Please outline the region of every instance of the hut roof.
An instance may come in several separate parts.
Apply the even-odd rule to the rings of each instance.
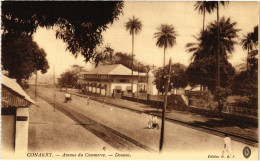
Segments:
[[[17,80],[9,78],[6,76],[1,74],[1,82],[2,86],[5,86],[6,87],[13,92],[14,92],[20,96],[25,100],[31,103],[35,104],[33,100],[29,97],[21,87],[16,81]]]

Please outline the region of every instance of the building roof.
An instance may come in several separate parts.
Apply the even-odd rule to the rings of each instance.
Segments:
[[[9,78],[6,76],[1,74],[1,84],[5,86],[22,97],[27,101],[32,103],[35,104],[34,102],[24,91],[16,81],[17,80]]]
[[[86,74],[90,74],[107,75],[131,75],[132,73],[131,69],[128,68],[121,64],[115,64],[113,65],[109,65],[99,66],[85,73]],[[135,71],[134,70],[133,75],[138,75],[138,73],[139,72]],[[142,75],[146,75],[146,73],[139,73],[140,77]]]

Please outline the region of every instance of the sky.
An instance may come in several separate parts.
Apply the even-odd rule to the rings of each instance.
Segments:
[[[185,45],[190,42],[195,42],[193,35],[197,35],[202,28],[203,20],[203,16],[196,11],[194,11],[194,1],[181,1],[177,2],[163,1],[155,1],[149,2],[139,1],[128,1],[124,3],[123,15],[119,15],[119,20],[116,20],[112,25],[108,25],[109,28],[103,33],[104,45],[109,45],[117,52],[132,53],[132,40],[130,34],[125,28],[125,24],[128,20],[130,18],[134,16],[141,20],[143,27],[141,32],[135,36],[134,53],[136,59],[147,65],[163,66],[163,48],[158,48],[156,45],[156,40],[153,33],[157,32],[157,28],[162,24],[168,24],[173,25],[178,34],[176,39],[176,43],[173,47],[166,50],[166,63],[171,56],[173,63],[181,63],[187,66],[189,66],[191,54],[186,51]],[[59,75],[63,72],[70,68],[71,65],[76,64],[84,66],[86,69],[90,70],[94,66],[84,62],[83,56],[74,57],[70,52],[66,51],[66,44],[61,40],[55,38],[55,28],[51,29],[39,28],[34,35],[33,39],[37,42],[40,47],[44,49],[47,54],[47,58],[50,68],[47,74],[52,75],[53,70],[53,66],[55,66],[55,75]],[[236,28],[241,29],[241,30],[238,34],[239,38],[237,39],[238,43],[244,34],[245,35],[249,32],[253,32],[253,27],[259,24],[259,9],[258,2],[241,2],[231,1],[226,7],[220,6],[220,17],[225,16],[226,18],[230,17],[232,22],[233,21],[237,22]],[[228,61],[234,66],[243,63],[247,54],[247,51],[243,51],[239,44],[235,46],[235,51]],[[206,14],[205,25],[216,20],[216,12],[210,14]]]

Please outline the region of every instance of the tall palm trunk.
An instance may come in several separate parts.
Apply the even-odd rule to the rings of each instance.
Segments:
[[[164,137],[165,121],[165,115],[167,104],[167,96],[170,82],[170,78],[171,66],[171,59],[169,60],[169,64],[168,73],[166,69],[165,68],[165,73],[167,73],[167,81],[165,87],[164,100],[164,104],[162,112],[162,116],[161,129],[160,139],[159,150],[161,152],[163,147],[164,141]]]
[[[249,69],[249,62],[248,64],[249,58],[249,47],[248,49],[247,62],[247,72]]]
[[[134,31],[132,34],[132,73],[131,78],[132,76],[131,81],[131,85],[132,93],[132,97],[134,97],[133,86],[133,70],[134,66],[133,63],[133,59],[134,45]]]
[[[38,78],[37,74],[37,70],[36,72],[35,75],[36,73],[35,84],[35,99],[37,99],[37,76]]]
[[[205,20],[205,9],[204,7],[203,14],[203,28],[202,32],[204,33]]]
[[[165,67],[165,57],[166,47],[164,45],[164,58],[163,67]]]
[[[204,31],[205,21],[205,7],[203,10],[203,22],[202,35],[204,35]],[[200,90],[202,93],[203,91],[203,85],[201,83]]]
[[[219,0],[217,3],[217,47],[216,62],[216,69],[217,67],[216,74],[216,86],[214,87],[219,87],[220,85],[220,59],[219,61],[220,57],[220,32],[219,17]]]
[[[247,76],[249,79],[249,61],[248,63],[249,59],[249,48],[248,46],[248,50],[247,61]]]

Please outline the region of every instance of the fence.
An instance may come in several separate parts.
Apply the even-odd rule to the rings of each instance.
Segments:
[[[258,115],[258,110],[256,109],[250,109],[236,106],[230,105],[228,105],[224,107],[223,112],[224,112],[232,114],[244,116],[248,116],[257,117]]]
[[[205,102],[200,99],[196,99],[198,98],[192,100],[187,98],[183,95],[169,95],[168,98],[167,108],[170,109],[182,110],[186,110],[200,114],[205,114],[209,115],[210,113],[214,115],[218,115],[219,113],[215,107],[215,109],[211,108],[209,108]],[[251,109],[234,106],[230,104],[226,105],[228,106],[225,106],[222,112],[223,116],[225,114],[229,114],[239,116],[243,116],[257,118],[258,116],[258,110],[256,109]],[[151,105],[163,107],[164,96],[160,95],[151,95],[144,93],[139,93],[138,98],[139,102]],[[125,99],[132,101],[137,101],[137,94],[135,93],[133,98],[131,93],[122,93],[122,98]]]

